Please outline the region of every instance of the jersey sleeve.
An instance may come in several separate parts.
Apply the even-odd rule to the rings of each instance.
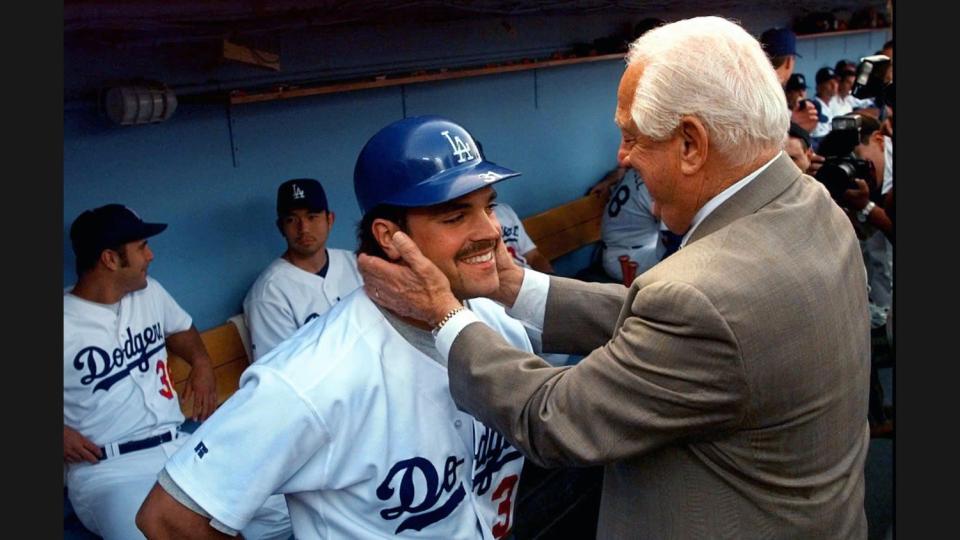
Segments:
[[[294,334],[298,328],[294,316],[289,307],[284,303],[275,299],[265,298],[253,299],[244,305],[244,315],[250,334],[253,361],[257,360],[272,350],[284,340]]]
[[[245,374],[242,387],[206,421],[197,430],[169,460],[165,468],[171,480],[198,505],[213,517],[232,529],[242,530],[270,495],[284,492],[286,485],[302,473],[305,464],[311,461],[324,463],[331,433],[315,409],[294,387],[273,369],[265,366],[251,366]],[[315,467],[309,467],[312,482],[322,483],[324,474]]]
[[[150,279],[149,287],[155,287],[155,292],[158,304],[163,318],[162,323],[165,336],[169,336],[189,329],[193,324],[190,316],[174,299],[158,281]]]

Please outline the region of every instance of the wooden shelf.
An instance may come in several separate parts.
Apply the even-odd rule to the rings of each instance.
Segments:
[[[255,92],[233,91],[229,97],[231,104],[242,104],[303,97],[368,89],[481,76],[601,61],[620,59],[624,58],[624,53],[609,54],[570,58],[535,61],[529,61],[513,64],[479,68],[455,69],[405,76],[390,77],[384,76],[359,80],[329,83],[312,86],[281,86],[265,91]]]
[[[824,37],[828,37],[848,35],[865,33],[883,30],[890,30],[889,26],[883,27],[846,30],[804,34],[797,34],[796,36],[798,40]]]

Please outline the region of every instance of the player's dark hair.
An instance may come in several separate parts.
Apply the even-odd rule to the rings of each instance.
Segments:
[[[78,279],[95,267],[103,251],[109,249],[117,252],[120,256],[121,264],[125,266],[129,264],[128,260],[128,256],[123,244],[110,246],[98,251],[93,250],[89,250],[78,253],[75,252],[75,269]]]
[[[364,253],[372,256],[376,256],[386,260],[390,259],[374,236],[372,230],[372,225],[375,219],[384,219],[393,222],[403,231],[407,232],[407,216],[408,208],[386,204],[382,204],[375,207],[365,214],[358,225],[357,233],[359,246],[356,254]]]
[[[789,59],[791,55],[782,55],[776,56],[770,58],[772,65],[774,69],[778,69],[785,64],[788,59]]]
[[[873,133],[881,129],[880,121],[870,115],[859,115],[861,119],[860,136],[860,140],[861,144],[868,144]]]

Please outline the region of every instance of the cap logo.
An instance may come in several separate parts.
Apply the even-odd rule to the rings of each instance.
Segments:
[[[446,130],[441,132],[441,133],[447,140],[451,146],[454,154],[456,155],[458,163],[463,163],[467,161],[476,159],[472,153],[472,151],[469,146],[462,141],[458,135],[454,135],[452,139],[449,134],[449,130]]]
[[[486,183],[490,183],[495,182],[504,176],[492,171],[488,171],[477,176]]]
[[[304,191],[295,184],[292,184],[292,198],[296,200],[297,199],[304,199],[305,195]]]

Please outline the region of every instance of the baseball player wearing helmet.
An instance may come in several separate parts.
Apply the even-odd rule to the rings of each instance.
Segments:
[[[134,516],[168,457],[187,439],[178,430],[184,419],[167,365],[168,349],[192,364],[183,399],[192,399],[198,420],[204,420],[217,405],[213,366],[190,316],[177,303],[159,282],[147,276],[147,269],[154,256],[146,240],[167,228],[166,224],[143,222],[132,210],[116,203],[83,212],[72,224],[70,234],[77,262],[78,283],[64,294],[64,457],[69,498],[83,526],[104,538],[126,539],[143,537],[134,524]],[[289,521],[282,506],[272,514],[273,524],[289,533]],[[252,538],[270,530],[259,518],[247,532]]]
[[[149,535],[202,536],[207,513],[235,530],[246,525],[254,510],[270,493],[286,493],[296,538],[503,538],[509,534],[523,457],[503,436],[457,409],[450,396],[446,368],[430,334],[444,322],[411,319],[377,307],[361,288],[278,346],[243,373],[241,387],[168,463],[138,516],[138,523]],[[374,135],[359,154],[353,182],[363,215],[359,230],[361,252],[395,260],[400,256],[391,239],[403,229],[446,275],[458,295],[513,345],[528,351],[534,350],[523,326],[492,301],[479,298],[500,286],[494,254],[500,243],[500,226],[493,214],[494,183],[519,174],[485,160],[470,134],[460,126],[441,117],[427,116],[396,121]]]
[[[637,274],[642,273],[656,264],[664,256],[666,249],[660,240],[661,226],[660,220],[653,214],[651,198],[646,186],[634,169],[628,169],[612,193],[601,221],[601,239],[604,245],[602,261],[605,272],[611,277],[623,281],[623,274],[619,257],[625,255],[638,264]]]
[[[355,255],[347,250],[326,248],[326,242],[336,216],[328,209],[327,200],[322,185],[314,179],[292,179],[279,186],[277,196],[277,226],[287,243],[287,250],[263,271],[249,290],[243,302],[244,318],[250,332],[253,360],[258,360],[302,326],[324,313],[362,283],[357,270]]]

